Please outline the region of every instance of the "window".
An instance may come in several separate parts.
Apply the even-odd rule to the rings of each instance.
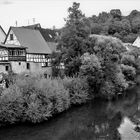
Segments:
[[[30,63],[27,63],[27,69],[30,69]]]
[[[9,51],[9,55],[11,56],[12,55],[12,51],[10,49]]]
[[[42,63],[42,67],[47,67],[47,63],[45,62],[46,63]]]
[[[10,34],[10,40],[13,40],[13,34]]]
[[[50,68],[51,64],[51,59],[48,59],[48,65]]]
[[[8,71],[9,70],[9,66],[5,66],[5,70]]]
[[[53,35],[49,34],[49,37],[52,38],[52,36]]]

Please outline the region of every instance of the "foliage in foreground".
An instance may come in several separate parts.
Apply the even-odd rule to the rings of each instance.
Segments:
[[[132,76],[132,70],[130,70],[129,74],[124,75],[124,74],[121,67],[121,60],[122,56],[126,51],[121,41],[118,39],[111,37],[104,36],[98,35],[92,35],[90,39],[89,37],[90,42],[88,52],[81,57],[82,64],[80,68],[80,76],[82,77],[86,77],[89,89],[89,93],[93,95],[93,96],[97,96],[104,97],[110,99],[116,96],[121,93],[128,87],[128,83],[126,77],[128,77],[130,73]],[[135,76],[135,68],[133,73],[134,73],[132,78]],[[129,79],[132,80],[134,80],[133,79]]]
[[[88,100],[88,94],[86,90],[87,88],[84,82],[84,80],[77,78],[73,78],[55,79],[47,79],[38,77],[34,77],[28,76],[30,77],[19,76],[16,80],[14,84],[10,85],[9,88],[5,89],[2,93],[0,97],[0,125],[11,123],[22,122],[28,121],[33,123],[40,122],[44,120],[46,120],[53,115],[68,109],[72,104],[80,104]]]

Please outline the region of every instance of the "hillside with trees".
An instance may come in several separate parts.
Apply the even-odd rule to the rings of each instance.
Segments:
[[[120,39],[124,42],[127,42],[132,43],[136,38],[139,35],[140,31],[140,11],[134,10],[128,15],[127,16],[123,16],[121,11],[119,10],[121,9],[112,9],[109,13],[105,12],[100,12],[98,16],[94,15],[85,19],[85,21],[84,21],[89,30],[91,34],[99,34],[110,35],[116,37]]]
[[[66,23],[61,32],[60,36],[58,40],[58,48],[60,51],[60,53],[56,55],[56,60],[55,58],[54,65],[62,63],[64,64],[65,68],[63,71],[63,75],[70,77],[75,77],[79,76],[86,79],[86,81],[88,84],[88,90],[90,95],[97,96],[104,96],[108,98],[112,98],[112,97],[117,95],[126,90],[129,86],[134,84],[135,80],[136,74],[139,68],[138,58],[138,54],[139,50],[135,47],[129,52],[128,52],[122,42],[132,42],[138,34],[140,30],[139,26],[138,21],[140,15],[138,11],[132,11],[129,16],[125,17],[122,14],[120,10],[111,10],[110,13],[103,12],[97,16],[93,16],[88,18],[84,15],[80,9],[80,3],[74,2],[72,6],[68,8],[68,17],[65,19]],[[56,70],[59,76],[62,75],[60,69]]]

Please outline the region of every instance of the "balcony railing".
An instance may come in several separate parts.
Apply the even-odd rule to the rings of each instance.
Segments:
[[[8,59],[10,61],[26,61],[26,56],[9,56]]]

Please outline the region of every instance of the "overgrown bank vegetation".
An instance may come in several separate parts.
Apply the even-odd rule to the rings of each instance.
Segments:
[[[3,90],[0,96],[0,125],[12,123],[29,121],[30,122],[40,122],[44,120],[48,120],[48,118],[55,114],[56,114],[68,109],[71,105],[85,103],[89,98],[87,90],[87,86],[85,83],[84,79],[74,78],[64,78],[63,80],[58,78],[59,79],[46,79],[42,77],[38,77],[32,76],[26,77],[22,75],[18,75],[14,83],[10,85],[7,89]]]

